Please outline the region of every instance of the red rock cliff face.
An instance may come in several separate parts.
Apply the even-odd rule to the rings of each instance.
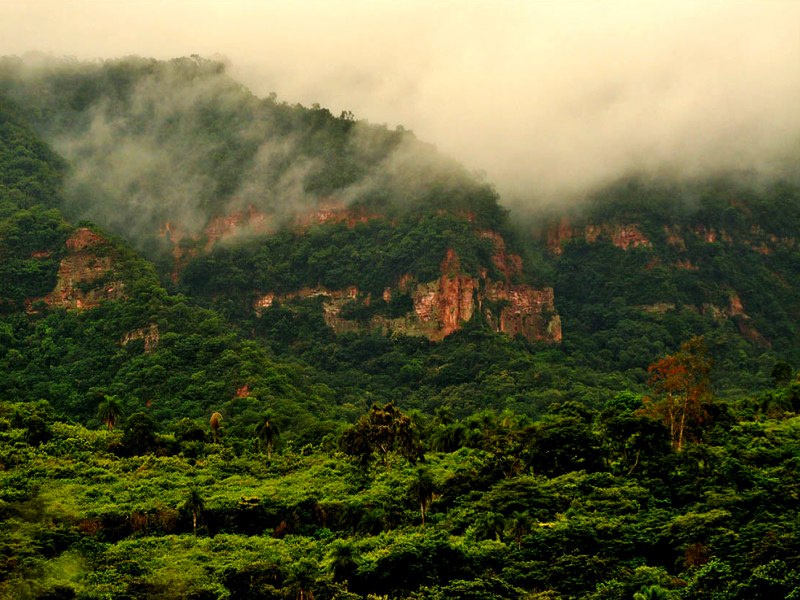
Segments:
[[[447,251],[440,268],[441,276],[434,281],[420,282],[409,275],[402,276],[395,287],[383,290],[383,300],[390,301],[394,293],[410,294],[414,309],[403,317],[395,318],[375,316],[367,323],[359,323],[343,318],[341,314],[344,305],[359,298],[368,306],[370,299],[353,287],[340,290],[308,289],[278,297],[274,294],[263,295],[254,302],[256,312],[270,307],[275,301],[324,296],[323,306],[325,322],[337,332],[370,329],[424,336],[434,340],[440,340],[457,331],[477,314],[481,314],[495,330],[512,336],[521,335],[531,340],[557,343],[561,341],[561,322],[554,305],[553,288],[535,289],[529,286],[510,283],[510,276],[521,272],[521,261],[515,255],[507,256],[502,238],[496,237],[495,267],[505,275],[503,281],[493,281],[484,274],[476,278],[463,273],[458,255],[452,248]]]
[[[441,339],[456,331],[476,313],[476,291],[479,283],[473,278],[462,274],[459,258],[452,249],[447,252],[441,266],[442,276],[436,281],[420,283],[407,276],[402,279],[402,291],[410,293],[413,303],[413,317],[416,327],[425,335],[431,339]],[[414,328],[406,326],[399,329],[409,331]]]
[[[116,299],[124,296],[124,284],[118,279],[113,259],[108,253],[108,241],[85,227],[75,231],[66,241],[67,253],[61,261],[59,269],[56,288],[43,299],[48,305],[76,309],[83,309],[98,306],[102,301]]]
[[[299,214],[295,217],[295,226],[301,229],[305,229],[313,225],[328,223],[346,223],[348,227],[354,227],[360,223],[365,223],[372,219],[379,218],[379,215],[366,212],[363,208],[352,208],[337,200],[328,200],[321,203],[313,209]]]
[[[562,254],[562,245],[572,239],[583,239],[590,244],[602,239],[607,239],[615,246],[625,250],[641,246],[650,246],[651,242],[640,229],[639,225],[635,223],[625,224],[589,224],[582,228],[572,226],[567,218],[562,218],[558,223],[547,228],[544,234],[548,248],[555,254]]]
[[[561,322],[554,305],[554,293],[552,288],[535,289],[525,285],[510,286],[506,284],[493,283],[487,286],[485,298],[500,305],[497,314],[489,307],[484,309],[487,321],[494,325],[495,329],[512,336],[521,335],[527,339],[554,342],[562,342]]]
[[[205,250],[210,250],[218,241],[239,235],[249,233],[253,234],[264,233],[270,230],[270,220],[268,216],[258,211],[254,206],[250,205],[246,210],[236,211],[227,215],[213,218],[206,226],[203,232],[207,239]]]
[[[209,252],[217,242],[244,235],[265,233],[272,229],[273,224],[269,216],[258,211],[254,206],[250,205],[247,209],[233,212],[223,216],[214,217],[206,224],[201,235],[189,235],[177,224],[170,222],[163,223],[158,234],[172,245],[172,253],[174,264],[171,276],[173,282],[177,283],[181,272],[190,258],[197,256],[199,251],[198,244],[205,237],[204,251]],[[191,240],[193,245],[185,247],[180,243],[185,239]]]

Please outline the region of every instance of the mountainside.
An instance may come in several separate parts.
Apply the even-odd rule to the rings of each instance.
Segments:
[[[705,599],[796,598],[800,589],[798,497],[800,318],[800,187],[790,181],[730,174],[705,180],[625,178],[577,202],[509,216],[492,187],[401,129],[392,131],[331,113],[257,98],[228,78],[218,63],[192,58],[166,62],[130,59],[101,63],[0,61],[0,519],[0,598],[354,599],[365,598],[513,600],[517,598],[619,600],[642,597]]]
[[[646,365],[693,335],[705,335],[718,364],[719,383],[727,387],[766,381],[767,370],[776,359],[797,360],[799,299],[792,282],[797,272],[798,188],[792,183],[735,175],[695,181],[622,179],[580,202],[516,217],[513,226],[492,187],[400,128],[393,131],[316,107],[291,106],[272,98],[258,99],[227,76],[222,65],[194,57],[166,62],[135,58],[94,64],[47,62],[32,66],[7,58],[0,64],[0,89],[17,104],[16,112],[60,152],[71,167],[62,192],[43,201],[74,219],[89,219],[125,238],[155,264],[164,285],[179,290],[238,324],[244,335],[257,334],[277,351],[308,358],[308,345],[320,344],[320,337],[302,342],[273,325],[315,316],[334,333],[409,335],[441,340],[471,324],[537,343],[562,344],[565,354],[601,372],[626,371],[633,382],[643,382]],[[21,300],[53,299],[53,287]],[[72,288],[54,294],[83,302]]]
[[[15,109],[3,104],[0,109],[0,135],[3,151],[0,163],[0,312],[0,366],[4,374],[0,384],[2,397],[31,402],[46,399],[58,413],[81,419],[93,419],[104,396],[115,396],[128,415],[148,407],[154,415],[167,419],[177,414],[200,417],[212,406],[238,414],[243,428],[260,418],[260,403],[251,394],[266,398],[278,396],[271,409],[289,421],[316,423],[333,405],[312,417],[303,406],[321,399],[297,379],[300,371],[274,363],[261,348],[232,334],[217,315],[186,303],[186,299],[168,295],[159,283],[155,269],[122,241],[91,227],[71,225],[54,206],[60,205],[64,163],[33,133]]]
[[[702,333],[722,364],[732,365],[746,355],[756,358],[774,351],[796,361],[800,305],[795,282],[798,271],[797,233],[800,229],[800,187],[787,181],[763,182],[751,176],[730,176],[691,182],[651,181],[628,179],[599,193],[579,210],[543,216],[533,228],[533,236],[546,251],[557,275],[554,284],[556,303],[565,325],[565,338],[582,346],[579,350],[596,366],[616,364],[617,368],[640,365],[635,356],[657,355],[674,343],[675,338]]]

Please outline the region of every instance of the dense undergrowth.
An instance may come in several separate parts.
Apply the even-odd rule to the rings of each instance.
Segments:
[[[51,420],[44,405],[4,404],[0,418],[2,480],[0,552],[0,588],[4,597],[93,598],[185,597],[193,598],[343,598],[367,595],[418,598],[630,598],[644,586],[657,586],[673,598],[786,598],[800,583],[797,512],[799,418],[774,407],[764,413],[766,397],[749,399],[735,411],[723,406],[699,439],[679,453],[671,451],[665,427],[626,408],[624,396],[595,414],[575,404],[560,405],[536,423],[515,416],[485,413],[459,421],[445,415],[416,421],[413,429],[428,449],[419,461],[410,462],[397,452],[377,450],[365,465],[337,449],[336,435],[321,445],[298,446],[273,439],[269,454],[259,436],[235,437],[223,426],[220,443],[211,443],[207,425],[194,423],[166,431],[131,434],[134,424],[110,432]],[[796,394],[795,385],[771,394],[791,399]]]

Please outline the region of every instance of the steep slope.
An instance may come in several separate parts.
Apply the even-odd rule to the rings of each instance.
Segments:
[[[394,341],[374,351],[402,355],[394,365],[417,374],[404,384],[433,382],[435,398],[445,385],[465,385],[467,369],[450,379],[429,354],[422,359],[396,341],[408,335],[436,341],[462,340],[480,330],[505,333],[528,344],[546,343],[560,351],[546,355],[555,364],[567,357],[576,368],[625,373],[618,386],[642,384],[649,364],[693,335],[706,335],[725,386],[764,384],[776,359],[798,360],[800,300],[793,284],[799,270],[795,243],[800,227],[797,185],[728,176],[694,182],[623,180],[595,193],[579,206],[542,212],[525,232],[515,230],[492,187],[401,128],[390,130],[316,107],[306,108],[255,97],[227,76],[222,65],[194,57],[165,62],[137,58],[93,63],[45,63],[33,68],[11,58],[0,62],[0,89],[26,109],[20,113],[72,166],[63,193],[48,201],[74,219],[89,217],[134,245],[155,264],[162,284],[187,294],[281,354],[306,359],[329,375],[349,360],[330,360],[330,353],[355,338],[370,346],[377,332]],[[41,274],[40,282],[4,302],[16,308],[30,298],[76,304],[95,301],[79,294],[93,283],[115,283],[106,263],[86,264],[63,243],[72,230],[63,230],[49,257],[41,248],[26,249],[17,268]],[[378,391],[400,394],[400,375],[382,373]],[[59,280],[68,281],[70,268],[88,277],[53,294]],[[141,322],[133,330],[149,331],[151,323]],[[522,355],[535,346],[520,346]]]
[[[309,230],[305,227],[237,245],[226,245],[190,261],[181,279],[187,292],[220,305],[234,298],[241,303],[232,317],[247,318],[254,313],[262,315],[274,306],[320,301],[324,321],[335,331],[378,331],[423,336],[438,341],[474,318],[483,320],[495,331],[532,340],[560,341],[560,326],[553,299],[552,287],[528,285],[520,256],[507,251],[503,237],[461,217],[442,213],[422,216],[403,216],[391,221],[377,215],[365,222],[353,218],[327,219]]]
[[[797,237],[800,227],[800,187],[788,181],[766,182],[740,175],[731,175],[695,182],[625,180],[596,194],[579,210],[543,216],[531,232],[546,253],[556,273],[555,293],[565,326],[565,336],[584,359],[602,368],[646,366],[646,361],[693,334],[705,334],[720,359],[734,365],[737,355],[750,357],[740,362],[755,370],[760,355],[771,356],[774,350],[794,361],[798,358],[800,299],[795,282],[800,271]]]
[[[221,244],[240,243],[286,228],[301,231],[320,224],[346,224],[349,228],[380,218],[387,236],[390,224],[422,215],[410,235],[445,238],[454,236],[435,228],[452,226],[457,217],[469,224],[455,224],[458,235],[477,236],[482,240],[413,248],[414,239],[404,238],[406,261],[366,266],[385,270],[380,289],[365,280],[362,267],[356,276],[333,277],[310,273],[273,287],[257,286],[250,290],[226,287],[226,295],[260,294],[254,303],[263,311],[271,294],[289,293],[293,299],[324,293],[329,300],[324,315],[336,331],[378,329],[442,339],[475,316],[485,319],[494,330],[535,340],[559,341],[560,331],[551,288],[531,285],[518,255],[505,251],[507,222],[492,188],[402,129],[392,131],[353,120],[350,114],[335,118],[325,109],[296,107],[256,98],[226,76],[220,64],[192,58],[165,62],[131,59],[93,64],[55,62],[35,67],[8,58],[0,64],[0,86],[27,108],[27,117],[74,166],[62,206],[69,216],[91,219],[125,236],[159,263],[175,285],[180,283],[183,270]],[[62,301],[85,302],[74,294],[74,287],[61,293]],[[359,248],[373,257],[381,251],[382,241],[373,237],[374,249]],[[392,304],[391,315],[364,316],[381,312],[381,302]],[[197,292],[191,272],[183,289]],[[474,250],[483,240],[485,248],[476,258]],[[86,276],[87,265],[73,265]],[[355,287],[353,299],[342,291]],[[353,262],[339,254],[339,262]],[[472,255],[457,247],[467,245]]]
[[[99,402],[106,396],[118,396],[126,414],[146,410],[161,422],[181,417],[202,417],[217,409],[233,419],[230,430],[250,430],[268,409],[286,426],[288,434],[317,436],[319,421],[336,416],[336,404],[325,404],[306,384],[302,366],[276,363],[261,347],[237,337],[217,315],[166,293],[160,286],[154,267],[119,240],[91,226],[74,227],[57,210],[41,204],[58,205],[61,191],[58,173],[63,173],[63,163],[21,120],[17,111],[0,104],[0,149],[0,335],[0,396],[9,400],[31,402],[45,400],[68,419],[94,420]]]
[[[69,218],[87,218],[118,234],[137,238],[135,243],[152,257],[173,248],[158,234],[169,229],[190,246],[204,247],[244,214],[259,213],[257,229],[275,230],[280,224],[291,223],[297,214],[322,210],[328,203],[377,207],[382,215],[434,205],[493,218],[497,212],[495,195],[488,186],[402,128],[391,130],[356,120],[347,112],[337,118],[318,106],[307,108],[278,102],[274,97],[259,99],[225,74],[223,64],[194,57],[164,62],[134,58],[94,63],[55,61],[30,65],[15,59],[0,59],[0,91],[25,108],[24,116],[73,166],[61,205]]]

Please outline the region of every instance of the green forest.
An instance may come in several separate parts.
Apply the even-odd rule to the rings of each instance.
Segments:
[[[0,63],[0,598],[380,599],[800,599],[800,290],[800,183],[735,172],[684,180],[628,175],[567,206],[543,206],[519,216],[508,211],[493,186],[404,129],[371,124],[352,115],[257,97],[228,76],[222,63],[193,57],[171,60],[49,61],[33,66],[11,57]],[[546,317],[558,330],[529,325]]]

